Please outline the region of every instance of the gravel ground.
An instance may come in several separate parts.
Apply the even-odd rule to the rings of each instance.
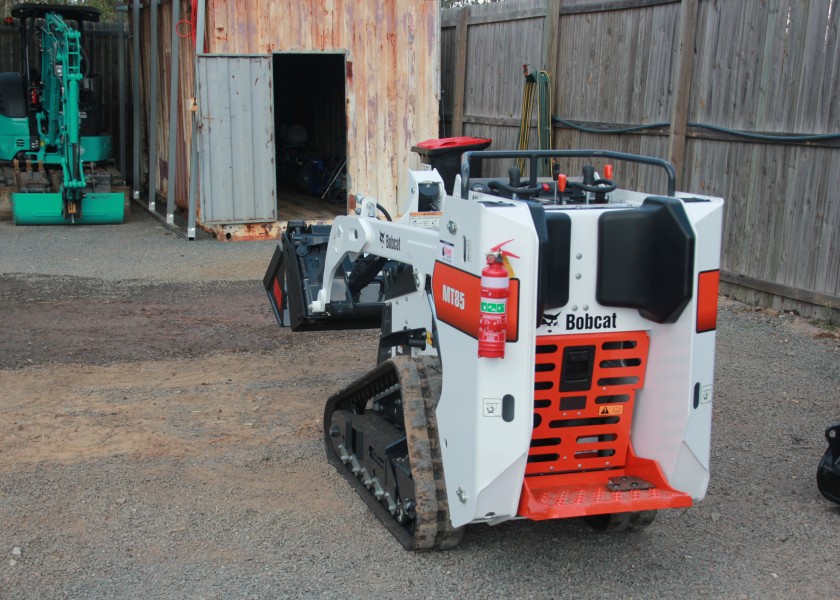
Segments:
[[[662,512],[646,531],[624,534],[599,534],[577,521],[519,522],[470,528],[460,548],[443,553],[407,554],[391,539],[325,459],[319,429],[324,398],[374,364],[375,332],[290,333],[276,328],[259,282],[274,243],[186,242],[137,211],[125,226],[18,228],[0,222],[0,472],[0,598],[706,598],[836,598],[840,582],[836,562],[840,507],[823,500],[816,489],[813,475],[824,448],[823,428],[840,418],[840,339],[789,314],[760,311],[723,299],[719,319],[711,482],[707,498],[696,507]]]
[[[244,281],[261,279],[267,266],[265,255],[270,256],[277,242],[220,243],[200,232],[196,241],[188,242],[133,205],[125,224],[67,227],[16,227],[8,221],[0,221],[0,273],[14,273],[84,277],[105,281],[172,282]]]

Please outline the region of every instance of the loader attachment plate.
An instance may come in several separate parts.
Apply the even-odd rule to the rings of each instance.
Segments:
[[[316,313],[309,307],[323,285],[326,255],[331,229],[331,225],[308,225],[301,223],[290,223],[275,251],[262,282],[279,326],[290,327],[294,331],[380,328],[381,324],[386,286],[399,270],[399,265],[372,255],[360,257],[354,261],[347,258],[335,274],[334,295],[326,312]]]
[[[64,216],[62,195],[58,192],[18,192],[11,195],[13,210],[14,225],[112,224],[121,224],[124,219],[124,210],[125,196],[123,192],[109,193],[87,193],[82,202],[81,215],[72,219]]]

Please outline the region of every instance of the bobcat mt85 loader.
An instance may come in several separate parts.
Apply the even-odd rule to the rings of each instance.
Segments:
[[[327,456],[403,546],[416,551],[457,545],[467,524],[583,517],[599,529],[629,529],[649,525],[658,510],[688,506],[704,497],[708,485],[715,339],[723,199],[676,192],[673,166],[659,159],[597,150],[465,152],[451,197],[437,171],[410,172],[401,218],[392,222],[374,199],[357,197],[357,216],[340,216],[330,225],[290,224],[269,265],[263,284],[280,325],[299,330],[381,327],[377,366],[325,401],[324,430]],[[611,164],[599,174],[592,165],[584,165],[582,178],[558,173],[562,160],[582,158],[647,164],[665,170],[667,189],[662,196],[623,190],[614,183]],[[515,166],[504,179],[470,178],[470,161],[524,159],[532,175],[524,180]],[[542,160],[554,162],[554,176],[542,180],[533,175]]]

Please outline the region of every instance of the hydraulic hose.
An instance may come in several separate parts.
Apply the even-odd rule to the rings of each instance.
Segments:
[[[822,134],[792,135],[765,134],[750,132],[697,122],[688,122],[687,126],[705,129],[743,138],[775,142],[803,142],[828,141],[840,138],[840,133]],[[621,134],[670,127],[670,122],[664,122],[607,129],[589,127],[552,115],[553,122],[572,129],[586,133],[605,134]]]

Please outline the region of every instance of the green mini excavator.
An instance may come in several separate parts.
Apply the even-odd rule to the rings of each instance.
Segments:
[[[18,21],[20,33],[21,68],[19,73],[0,73],[0,161],[3,165],[3,183],[12,188],[11,199],[14,222],[19,225],[121,223],[124,217],[125,193],[111,190],[112,169],[104,167],[113,155],[111,136],[99,133],[99,103],[94,92],[89,60],[82,45],[84,23],[99,21],[100,10],[90,7],[45,5],[25,2],[12,8],[12,17]],[[34,58],[40,53],[40,72]]]

